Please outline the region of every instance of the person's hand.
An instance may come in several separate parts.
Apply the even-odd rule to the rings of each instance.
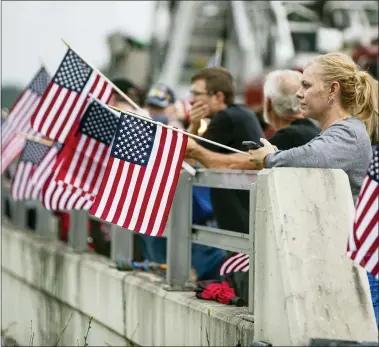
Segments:
[[[209,114],[209,106],[205,104],[201,101],[196,101],[193,105],[189,113],[190,122],[194,125],[200,126],[201,119],[206,118]]]
[[[251,162],[255,164],[257,170],[264,169],[265,165],[264,161],[267,155],[273,153],[277,151],[277,147],[272,145],[265,139],[260,139],[260,141],[264,146],[258,149],[249,151],[250,158],[249,159]]]
[[[191,155],[196,149],[198,145],[196,141],[193,139],[189,137],[188,137],[186,150],[185,155],[187,157],[191,157]]]

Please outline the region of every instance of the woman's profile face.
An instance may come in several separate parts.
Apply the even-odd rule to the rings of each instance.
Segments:
[[[301,80],[301,86],[296,95],[300,100],[300,110],[304,117],[312,118],[317,120],[325,114],[325,112],[329,107],[328,103],[329,93],[328,89],[325,86],[318,72],[319,67],[313,64],[304,69],[303,74]]]

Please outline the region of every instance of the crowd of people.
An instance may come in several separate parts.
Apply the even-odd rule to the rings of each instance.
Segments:
[[[341,53],[330,53],[318,57],[304,69],[303,73],[291,70],[279,70],[270,72],[266,77],[264,88],[263,119],[259,119],[253,111],[244,105],[235,103],[235,83],[230,72],[222,67],[204,68],[192,77],[189,100],[177,100],[175,92],[168,86],[160,82],[152,86],[146,95],[142,95],[138,87],[126,79],[114,79],[114,84],[137,104],[154,120],[186,130],[191,133],[249,154],[243,155],[209,143],[189,138],[185,158],[188,163],[196,168],[233,169],[259,170],[263,168],[293,167],[341,169],[348,175],[354,203],[356,201],[374,149],[379,143],[378,104],[378,81],[367,72],[360,69],[351,58]],[[243,233],[249,233],[249,196],[247,191],[193,187],[192,223]],[[230,254],[222,249],[192,244],[192,266],[199,280],[219,279],[219,267]],[[135,234],[136,243],[140,248],[135,252],[136,258],[162,263],[166,263],[166,239]],[[106,256],[110,256],[110,244],[109,225],[91,221],[90,246],[96,251]],[[248,272],[227,274],[238,295],[248,301]],[[378,319],[378,281],[368,273],[376,319]],[[69,225],[68,214],[57,212],[61,218],[61,238],[66,241]],[[115,93],[112,99],[112,105],[124,110],[134,109],[121,97]],[[242,145],[242,141],[254,141],[263,147],[250,151]],[[262,126],[263,121],[276,130],[267,140]]]

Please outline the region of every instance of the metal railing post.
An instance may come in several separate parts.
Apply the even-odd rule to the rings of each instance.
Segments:
[[[183,289],[190,280],[191,258],[191,238],[192,216],[192,187],[191,176],[183,170],[180,175],[178,184],[171,209],[169,223],[167,242],[167,284],[173,289]]]
[[[19,228],[24,229],[27,227],[27,219],[26,210],[27,212],[26,206],[24,201],[15,201],[14,206],[15,207],[14,214],[12,214],[12,220]]]
[[[88,250],[88,211],[82,210],[71,210],[70,213],[70,224],[68,236],[68,245],[74,250],[79,252]]]
[[[121,258],[126,259],[133,259],[134,241],[134,232],[130,230],[126,229],[112,223],[111,228],[111,259],[114,261]]]
[[[39,200],[36,204],[36,233],[38,236],[56,239],[58,239],[58,228],[55,217],[53,216],[51,211],[47,210],[42,204]]]
[[[9,189],[6,185],[5,180],[5,178],[2,178],[1,181],[1,212],[3,217],[6,216],[6,201],[9,200]],[[11,210],[11,214],[12,216],[12,212]]]
[[[249,299],[248,309],[250,314],[254,314],[254,292],[255,270],[255,231],[256,201],[257,187],[257,183],[252,183],[250,186],[249,195],[250,197],[249,202],[249,206],[250,211],[249,216],[249,272],[249,284],[248,301]]]

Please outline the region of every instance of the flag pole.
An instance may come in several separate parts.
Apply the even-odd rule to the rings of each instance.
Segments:
[[[142,108],[138,105],[130,98],[124,93],[116,86],[103,74],[96,68],[86,61],[78,52],[74,50],[68,42],[63,39],[62,38],[63,43],[76,54],[89,66],[101,76],[108,82],[109,82],[116,91],[128,102],[136,109],[142,112],[140,113],[144,113],[143,112]],[[195,173],[192,167],[186,163],[184,161],[182,164],[182,168],[188,172],[192,177]],[[152,118],[150,117],[141,115],[140,118],[145,120],[149,120]]]
[[[5,119],[8,117],[9,111],[8,109],[4,108],[2,108],[1,111],[1,117]]]
[[[51,146],[55,143],[53,141],[39,138],[22,132],[18,132],[20,133],[16,134],[20,137],[24,137],[25,139],[29,140],[42,144],[50,146]]]
[[[248,152],[244,152],[234,148],[218,143],[196,135],[190,133],[181,129],[173,127],[169,125],[166,125],[160,122],[155,121],[151,119],[148,119],[142,116],[131,111],[123,111],[120,109],[116,107],[108,105],[105,105],[105,106],[113,109],[119,112],[122,112],[126,114],[130,114],[134,117],[144,120],[163,127],[183,134],[189,137],[191,137],[198,140],[209,143],[216,146],[221,147],[233,152],[245,155],[245,156],[249,156]]]
[[[77,51],[73,49],[69,43],[63,39],[62,38],[63,43],[76,54],[93,70],[95,71],[109,83],[112,85],[113,89],[114,89],[128,102],[136,109],[140,111],[142,111],[141,107],[139,106],[130,98],[124,93],[116,86],[103,74],[96,68],[85,60]]]
[[[196,135],[192,134],[180,129],[155,121],[150,118],[145,117],[130,111],[123,111],[115,107],[109,105],[105,105],[119,112],[130,113],[135,117],[144,120],[148,121],[156,125],[159,125],[166,128],[183,134],[188,136],[214,145],[220,147],[227,149],[236,153],[242,154],[246,156],[249,156],[247,152],[244,152],[228,146],[206,139]],[[90,67],[99,74],[114,87],[114,89],[137,109],[141,111],[143,110],[116,86],[105,76],[97,69],[90,64],[76,51],[62,38],[63,43],[76,54]],[[221,47],[220,43],[218,47]]]

